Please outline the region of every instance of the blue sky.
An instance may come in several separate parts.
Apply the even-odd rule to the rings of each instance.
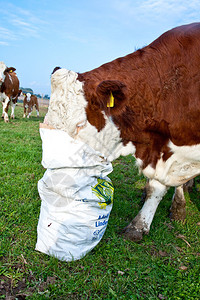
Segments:
[[[78,72],[84,72],[90,70],[116,58],[130,53],[150,43],[164,32],[174,27],[184,24],[200,21],[200,0],[194,0],[106,0],[57,0],[52,1],[42,0],[10,0],[0,1],[0,61],[4,61],[7,66],[13,66],[17,69],[17,73],[22,87],[31,87],[35,93],[46,94],[50,94],[50,74],[55,66],[60,66]]]

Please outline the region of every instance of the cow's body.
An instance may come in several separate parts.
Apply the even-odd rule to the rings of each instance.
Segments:
[[[19,81],[17,76],[15,72],[14,72],[16,69],[12,67],[8,68],[6,66],[3,62],[0,62],[0,99],[2,102],[3,107],[2,118],[3,116],[5,122],[9,122],[8,113],[9,104],[11,104],[11,118],[15,119],[14,118],[15,116],[14,113],[15,107],[19,96],[21,92],[21,90],[19,90]]]
[[[159,203],[170,186],[177,186],[177,194],[181,195],[181,185],[200,174],[200,22],[171,29],[148,46],[129,55],[115,60],[89,72],[79,74],[63,69],[56,70],[52,75],[51,81],[52,89],[51,98],[47,118],[50,125],[68,132],[71,136],[84,141],[107,157],[111,161],[122,155],[134,154],[138,167],[149,180],[149,185],[146,202],[140,212],[126,229],[125,234],[132,239],[141,239],[143,233],[148,233],[154,214]]]
[[[27,111],[27,118],[29,118],[32,112],[33,108],[34,107],[35,107],[37,115],[38,118],[39,116],[39,106],[37,97],[34,95],[32,95],[29,93],[28,92],[24,98],[23,103],[24,109],[24,113],[23,117],[26,117],[26,109]]]

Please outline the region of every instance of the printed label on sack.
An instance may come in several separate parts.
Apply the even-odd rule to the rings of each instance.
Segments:
[[[112,182],[108,181],[104,179],[98,178],[97,181],[98,183],[93,187],[92,188],[93,193],[100,199],[100,202],[97,204],[99,204],[101,209],[105,209],[108,204],[109,206],[112,202],[113,204],[113,198],[114,188]]]

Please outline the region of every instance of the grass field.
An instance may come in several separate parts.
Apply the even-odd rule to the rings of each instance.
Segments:
[[[169,218],[169,211],[173,189],[169,191],[159,206],[152,224],[150,234],[139,243],[135,243],[124,239],[121,231],[138,212],[142,205],[141,198],[145,181],[134,166],[134,159],[130,156],[116,160],[113,164],[114,170],[110,176],[115,187],[114,204],[106,232],[98,246],[82,259],[74,262],[62,262],[34,250],[37,236],[37,225],[41,204],[37,189],[37,182],[43,175],[45,171],[41,165],[42,150],[38,127],[46,112],[46,108],[40,109],[41,118],[36,118],[35,110],[29,120],[22,118],[23,113],[21,105],[16,107],[16,119],[7,124],[0,120],[0,260],[0,299],[125,299],[200,299],[200,208],[199,179],[196,179],[196,186],[190,195],[186,194],[187,202],[187,218],[185,223],[171,222]]]

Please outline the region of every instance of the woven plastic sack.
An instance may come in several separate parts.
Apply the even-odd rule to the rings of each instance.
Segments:
[[[37,237],[36,250],[58,258],[58,259],[68,261],[80,259],[95,247],[100,241],[106,229],[109,217],[112,207],[114,189],[111,181],[107,176],[112,170],[112,165],[103,157],[97,152],[87,145],[70,137],[66,132],[60,130],[40,128],[40,134],[42,139],[43,147],[42,165],[47,169],[43,177],[38,183],[38,189],[41,200],[41,206],[39,219],[37,229]]]

